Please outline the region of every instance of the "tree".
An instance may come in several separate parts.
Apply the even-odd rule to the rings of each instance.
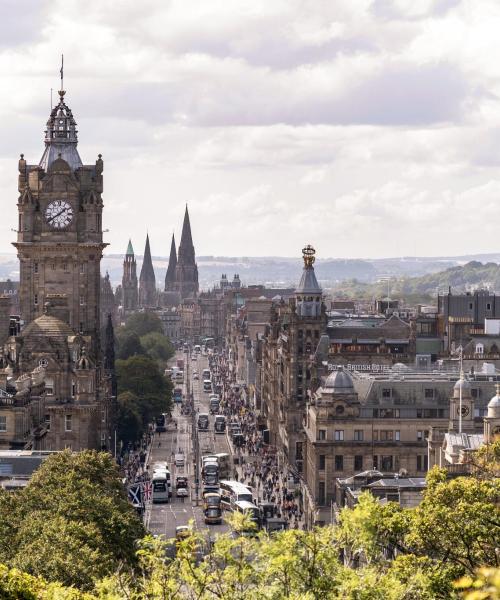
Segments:
[[[135,540],[143,536],[143,527],[127,500],[118,469],[110,454],[87,451],[76,454],[65,451],[50,456],[37,470],[25,489],[13,495],[8,516],[0,513],[0,521],[9,521],[9,546],[3,550],[2,560],[11,566],[17,566],[32,574],[43,575],[48,580],[75,584],[82,589],[91,589],[96,579],[114,572],[120,566],[131,571],[137,563],[134,548]],[[6,502],[1,502],[0,510],[6,507]]]
[[[147,312],[142,312],[138,313],[134,313],[130,315],[126,322],[125,327],[129,332],[134,332],[139,338],[153,332],[163,334],[163,326],[161,321],[156,314]]]
[[[143,416],[139,409],[139,398],[134,394],[130,392],[124,392],[117,397],[117,432],[118,438],[126,444],[130,442],[134,442],[140,438],[144,431],[144,425]]]
[[[140,343],[146,353],[152,358],[158,361],[160,368],[165,368],[167,361],[175,355],[175,350],[169,339],[164,334],[156,332],[152,332],[145,335],[140,338]]]
[[[117,332],[116,338],[117,342],[117,358],[125,360],[132,356],[139,355],[144,355],[145,351],[141,344],[139,336],[134,332],[122,327]]]

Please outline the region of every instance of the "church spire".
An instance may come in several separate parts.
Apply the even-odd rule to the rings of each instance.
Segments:
[[[59,157],[66,161],[73,171],[83,166],[77,148],[77,125],[70,108],[65,104],[64,97],[66,93],[62,86],[63,82],[63,71],[61,65],[61,88],[58,92],[59,96],[59,102],[51,111],[47,124],[45,135],[45,149],[39,164],[40,167],[47,171],[51,164]]]
[[[174,291],[175,274],[175,270],[177,263],[177,254],[176,250],[175,237],[172,233],[172,238],[171,245],[170,254],[167,271],[165,279],[165,291]]]
[[[179,254],[181,254],[181,249],[187,252],[193,248],[193,256],[194,254],[194,250],[191,231],[189,215],[187,204],[186,205],[183,226],[180,245],[179,248]]]
[[[143,261],[139,279],[139,305],[142,307],[151,307],[156,306],[156,283],[150,248],[149,235],[147,235]]]
[[[127,256],[133,256],[134,254],[133,246],[132,245],[130,237],[129,240],[126,253]]]

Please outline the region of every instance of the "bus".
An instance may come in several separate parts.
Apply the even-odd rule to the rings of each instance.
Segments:
[[[172,498],[172,486],[171,475],[170,471],[166,462],[158,462],[153,465],[153,480],[156,475],[160,479],[165,479],[167,486],[168,496]]]
[[[228,510],[234,510],[234,503],[240,501],[246,501],[252,503],[253,499],[252,494],[246,486],[239,482],[230,480],[220,481],[221,501],[224,508]]]
[[[170,480],[169,473],[165,471],[158,471],[153,473],[152,482],[152,501],[154,504],[167,502],[168,503],[170,495],[169,490],[169,482]]]
[[[199,430],[204,431],[208,430],[209,426],[209,415],[206,413],[199,413],[198,418],[197,425]]]
[[[223,415],[216,415],[215,418],[214,425],[215,433],[224,433],[226,429],[226,417]]]
[[[204,518],[205,524],[218,524],[222,522],[222,517],[221,498],[219,494],[215,493],[207,493],[204,497]]]
[[[163,414],[161,415],[156,417],[155,420],[155,426],[156,432],[163,432],[167,431],[165,424],[165,415]]]
[[[258,507],[253,504],[252,502],[243,500],[241,501],[236,501],[234,504],[234,510],[241,513],[248,514],[252,522],[254,522],[259,528],[260,522],[260,516]]]

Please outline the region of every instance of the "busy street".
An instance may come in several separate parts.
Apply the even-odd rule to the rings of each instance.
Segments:
[[[235,382],[225,354],[195,347],[178,349],[165,374],[173,380],[173,402],[171,412],[159,418],[151,428],[147,448],[129,464],[129,480],[141,483],[143,494],[143,517],[146,528],[154,535],[166,539],[179,538],[186,529],[194,527],[210,540],[229,529],[226,519],[227,513],[236,510],[249,515],[256,529],[277,530],[303,527],[298,480],[283,465],[279,465],[274,449],[264,442],[264,436],[258,425],[257,416],[249,401],[244,384]]]

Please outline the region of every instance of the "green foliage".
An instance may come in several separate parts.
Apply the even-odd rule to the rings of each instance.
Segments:
[[[172,399],[172,382],[166,378],[160,370],[156,361],[148,356],[133,356],[126,360],[116,360],[116,372],[118,384],[118,392],[119,432],[120,438],[125,442],[138,440],[147,428],[148,424],[153,421],[155,417],[170,410]]]
[[[141,344],[139,336],[134,331],[130,331],[123,327],[117,329],[116,336],[117,347],[116,356],[119,359],[125,360],[132,356],[147,354]]]
[[[169,339],[163,333],[155,332],[150,332],[140,338],[140,344],[148,356],[158,361],[159,366],[164,369],[168,360],[174,356],[175,350]]]
[[[500,266],[495,263],[489,263],[483,264],[476,261],[472,261],[462,266],[452,267],[443,271],[418,277],[411,277],[395,278],[389,282],[390,297],[402,299],[409,303],[427,303],[436,297],[438,288],[442,293],[451,286],[455,291],[465,291],[468,286],[473,285],[479,286],[492,285],[494,289],[500,288]],[[371,284],[361,282],[355,279],[340,282],[333,290],[337,296],[352,299],[369,301],[375,298],[385,298],[387,294],[388,282],[382,282]]]
[[[483,568],[478,570],[475,577],[467,576],[460,579],[455,585],[458,590],[462,590],[463,594],[462,597],[466,600],[500,600],[500,568]]]
[[[10,501],[2,496],[0,504],[0,529],[9,532],[8,542],[1,546],[0,561],[35,575],[43,575],[47,580],[76,585],[82,589],[90,589],[97,579],[113,572],[120,566],[130,570],[136,563],[134,548],[135,540],[143,534],[143,528],[127,500],[117,467],[110,454],[87,451],[76,454],[65,451],[53,455],[42,464],[24,490],[11,494]]]
[[[143,420],[143,416],[139,408],[140,400],[136,395],[130,392],[122,392],[117,399],[117,432],[118,438],[126,444],[133,442],[140,438],[145,430],[145,426]]]
[[[126,322],[125,327],[128,331],[133,332],[140,338],[150,333],[156,332],[162,334],[163,334],[163,327],[160,319],[156,314],[148,312],[139,312],[131,315]]]

